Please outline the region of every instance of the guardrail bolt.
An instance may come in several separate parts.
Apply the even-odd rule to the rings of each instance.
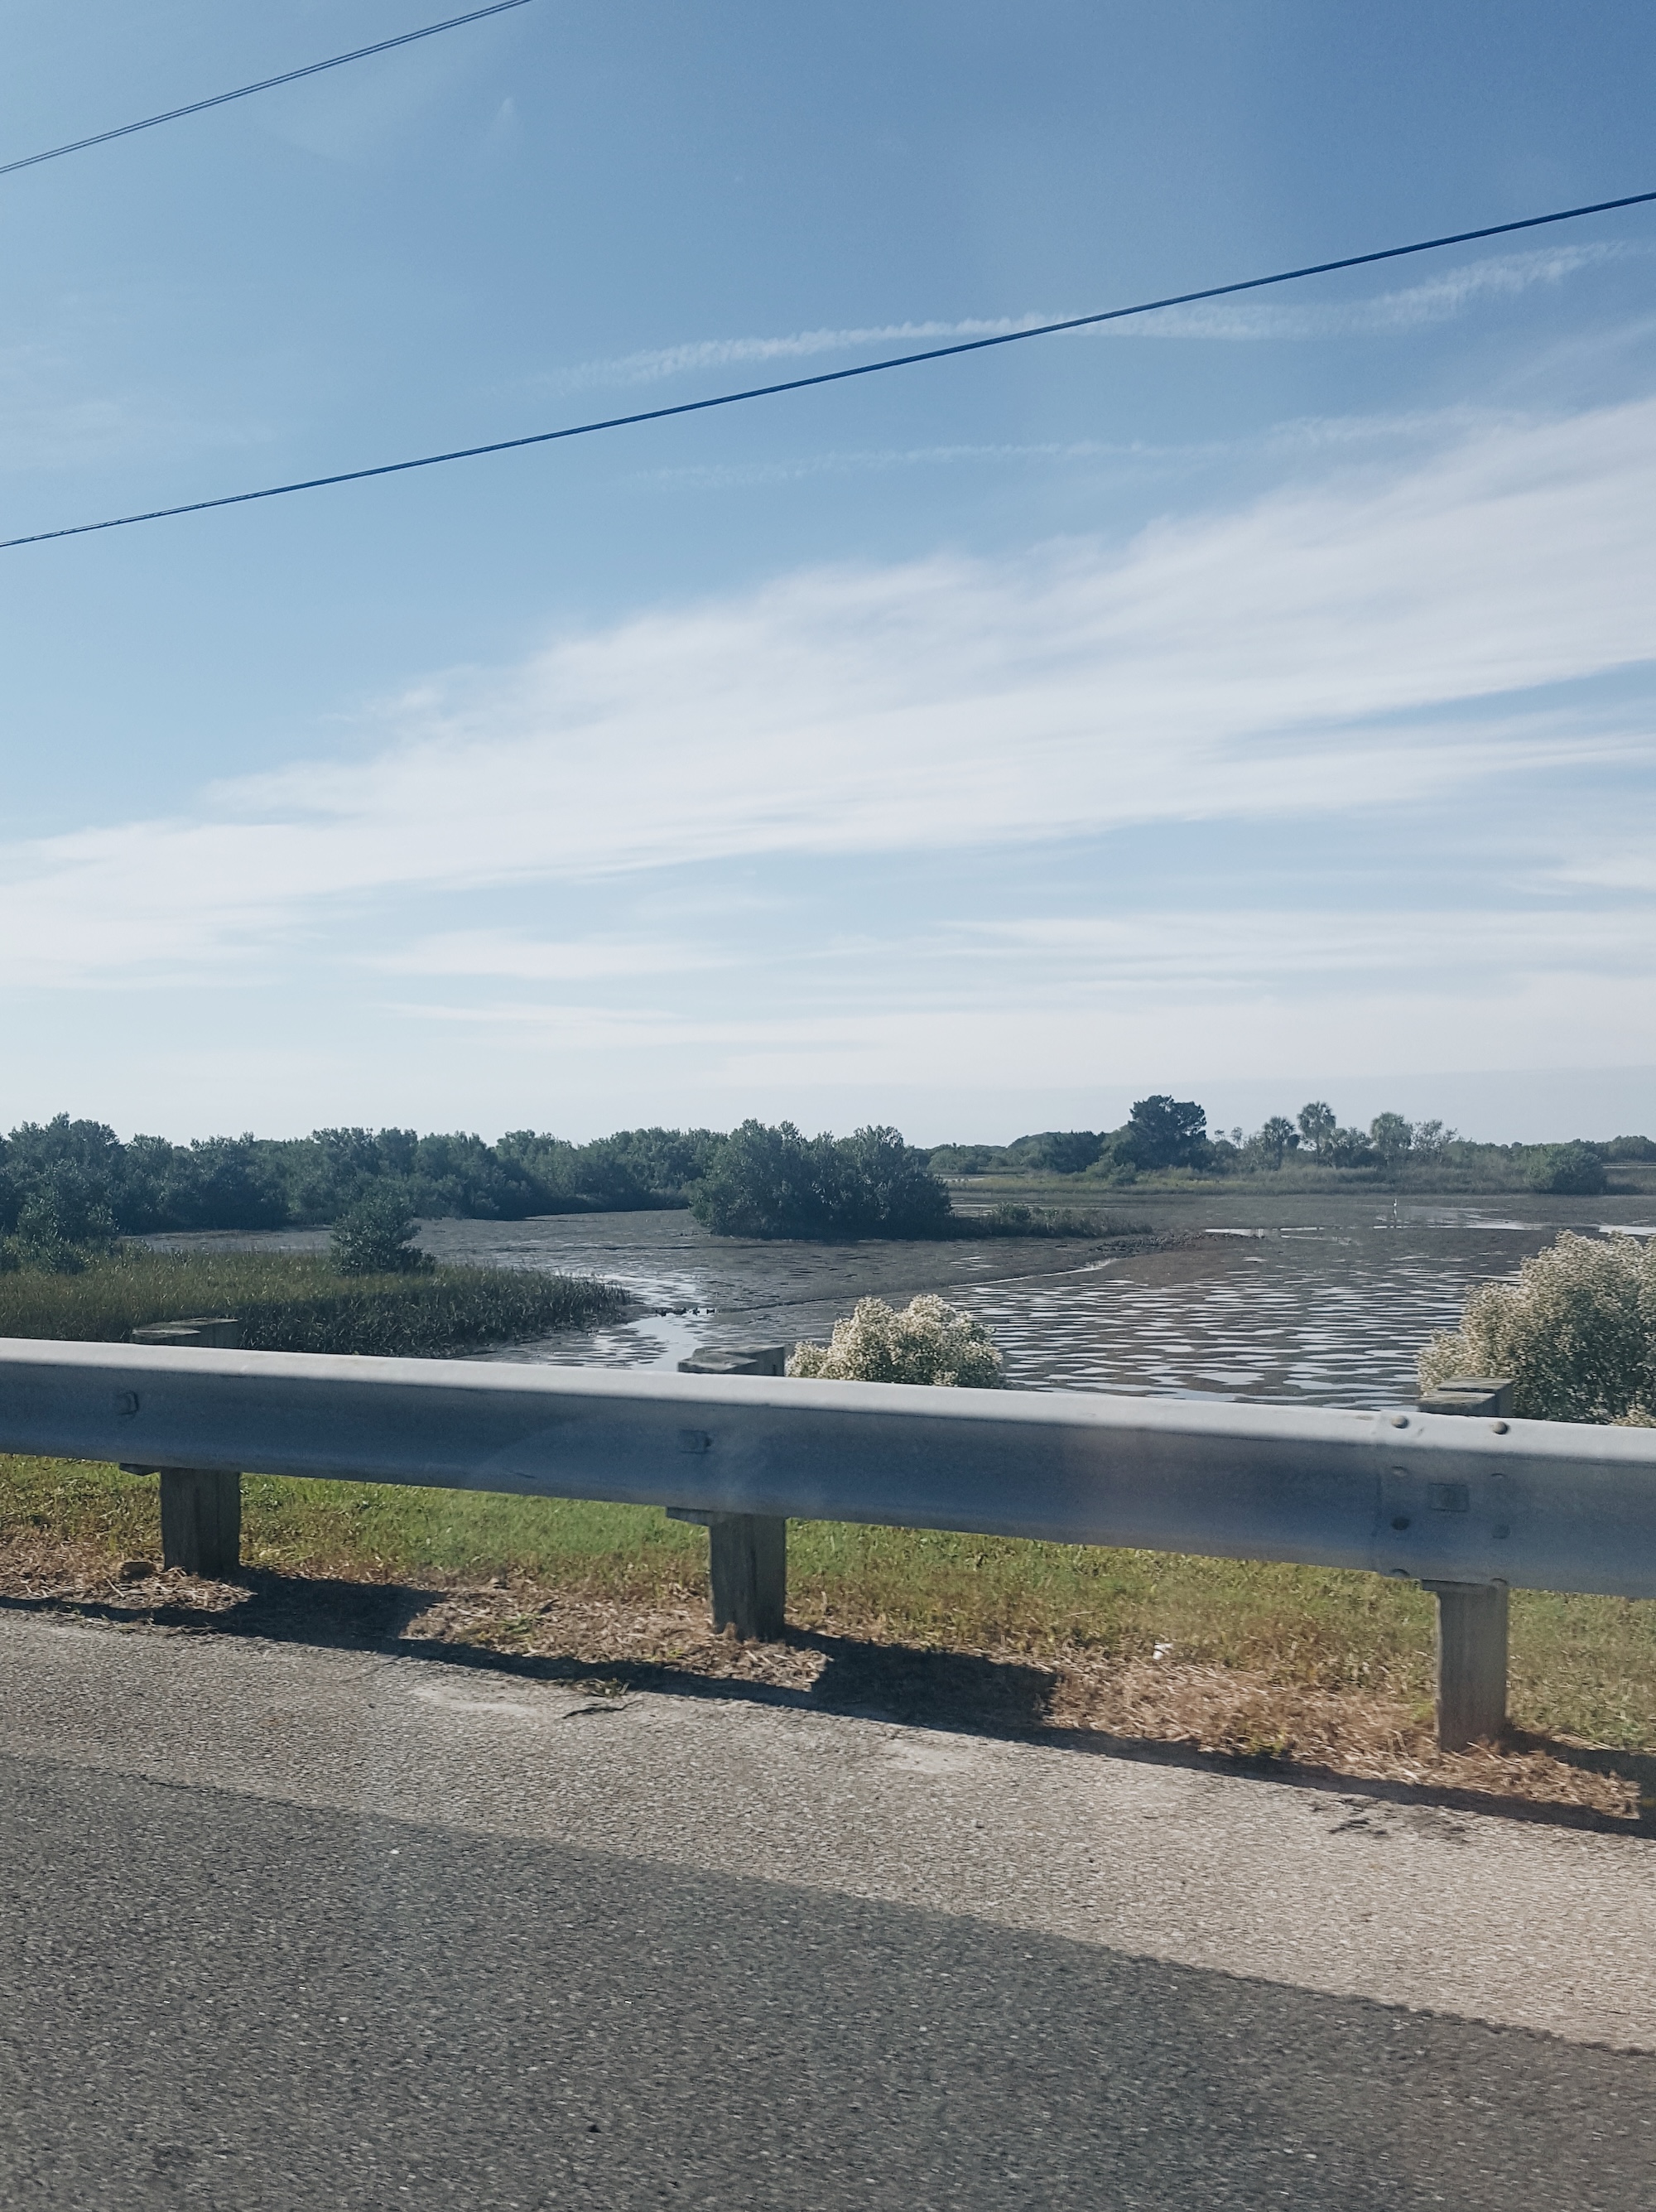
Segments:
[[[161,1550],[164,1567],[220,1580],[235,1576],[240,1566],[241,1492],[240,1474],[215,1469],[169,1468],[160,1470]],[[151,1325],[132,1330],[131,1341],[141,1344],[234,1350],[240,1348],[242,1330],[239,1318],[215,1316]]]

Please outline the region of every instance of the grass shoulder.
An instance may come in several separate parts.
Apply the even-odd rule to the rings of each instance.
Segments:
[[[158,1574],[157,1485],[105,1465],[0,1458],[0,1594],[104,1615],[262,1633],[266,1612],[294,1613],[287,1633],[326,1634],[325,1610],[382,1593],[393,1634],[413,1648],[452,1644],[619,1689],[732,1678],[943,1726],[1083,1729],[1130,1742],[1175,1744],[1253,1762],[1586,1808],[1632,1822],[1656,1775],[1656,1604],[1515,1591],[1513,1602],[1512,1741],[1502,1750],[1440,1755],[1432,1732],[1432,1600],[1418,1589],[1375,1576],[1295,1566],[827,1522],[790,1523],[789,1637],[779,1645],[743,1645],[708,1632],[706,1537],[651,1508],[251,1475],[244,1479],[246,1576],[237,1584],[204,1585]]]

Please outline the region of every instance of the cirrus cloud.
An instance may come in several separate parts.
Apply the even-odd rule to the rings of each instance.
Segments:
[[[452,672],[385,703],[362,727],[366,754],[221,783],[185,817],[90,827],[0,854],[0,974],[15,984],[264,969],[330,951],[339,932],[398,903],[754,859],[1007,848],[1157,823],[1288,818],[1399,805],[1535,768],[1647,760],[1651,734],[1639,711],[1525,696],[1648,661],[1656,580],[1656,401],[1558,420],[1493,422],[1427,456],[1339,469],[1234,509],[1160,522],[1124,545],[1071,541],[994,562],[946,554],[901,565],[825,568],[555,639],[513,669]],[[476,923],[422,913],[408,935],[456,940]]]

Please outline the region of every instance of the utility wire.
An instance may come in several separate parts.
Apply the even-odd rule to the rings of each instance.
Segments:
[[[674,417],[850,380],[1152,313],[1577,219],[1656,201],[1656,190],[1394,246],[1022,329],[719,395],[395,462],[369,466],[0,540],[0,550],[400,473]]]
[[[493,0],[493,4],[339,55],[27,156],[0,163],[0,177],[34,166],[383,52],[528,4],[530,0]]]

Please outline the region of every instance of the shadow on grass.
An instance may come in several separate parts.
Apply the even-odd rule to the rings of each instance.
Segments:
[[[140,1625],[350,1650],[426,1649],[397,1642],[404,1628],[442,1594],[400,1583],[291,1577],[246,1568],[233,1583],[190,1584],[156,1601],[143,1588],[124,1597],[0,1595],[0,1613],[71,1613],[79,1618],[127,1626]],[[211,1590],[219,1602],[191,1601],[196,1590]]]
[[[1039,1744],[1048,1749],[1256,1779],[1338,1796],[1346,1804],[1412,1806],[1627,1836],[1656,1836],[1656,1755],[1586,1747],[1513,1729],[1503,1744],[1513,1753],[1542,1753],[1581,1771],[1620,1777],[1637,1784],[1642,1814],[1631,1820],[1586,1808],[1445,1784],[1355,1777],[1338,1768],[1295,1760],[1205,1751],[1185,1742],[1055,1725],[1047,1718],[1059,1674],[1028,1662],[792,1629],[783,1640],[791,1650],[820,1654],[822,1667],[808,1689],[696,1669],[664,1660],[516,1654],[477,1643],[407,1636],[408,1626],[450,1591],[402,1583],[320,1578],[246,1569],[233,1584],[196,1585],[204,1599],[191,1603],[188,1587],[159,1602],[81,1597],[0,1595],[0,1613],[64,1613],[84,1619],[344,1650],[369,1650],[428,1664],[616,1692],[652,1692],[701,1699],[764,1705]]]

